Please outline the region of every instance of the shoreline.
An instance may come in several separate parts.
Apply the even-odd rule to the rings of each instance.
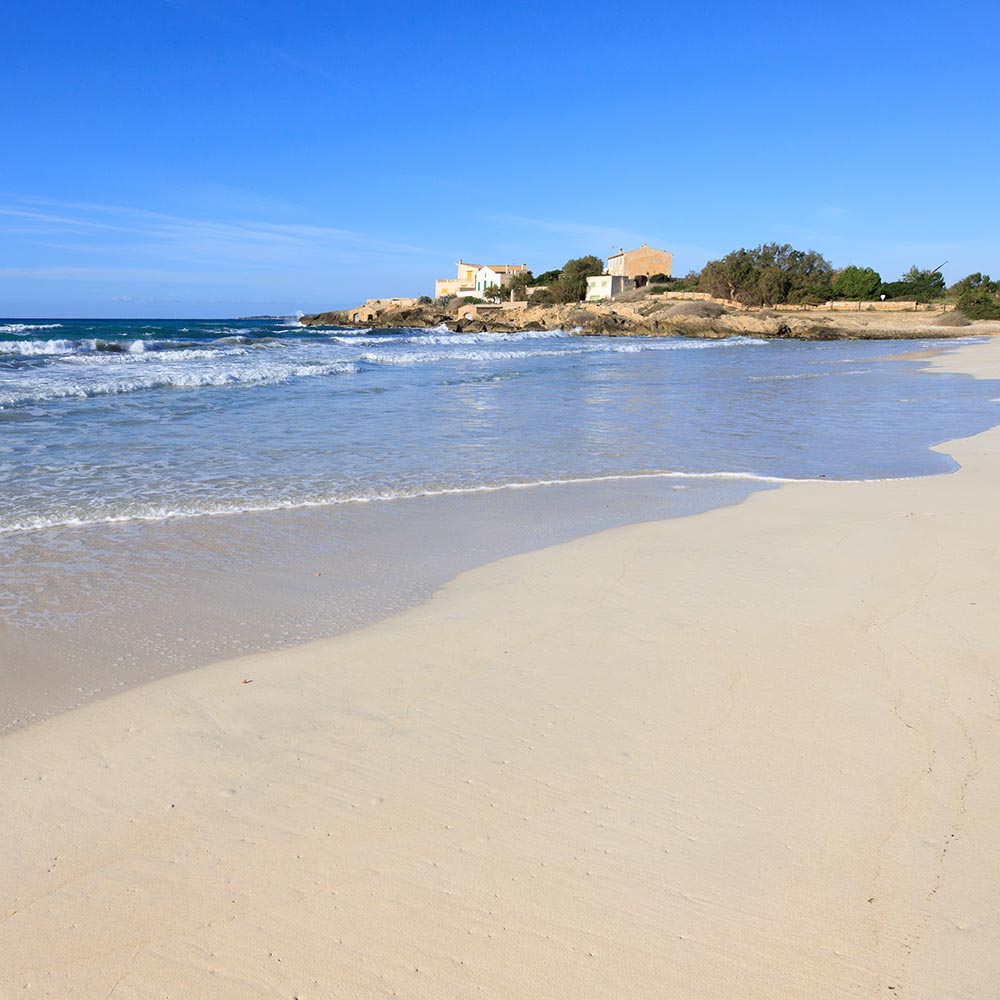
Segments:
[[[344,504],[158,521],[111,522],[32,532],[6,538],[5,552],[18,575],[8,583],[0,574],[0,588],[27,590],[26,608],[0,606],[0,647],[7,653],[6,696],[0,706],[0,735],[164,677],[192,670],[239,655],[286,649],[367,626],[422,602],[459,573],[502,558],[569,541],[620,525],[688,515],[738,502],[751,490],[774,488],[770,479],[676,478],[671,476],[573,482],[543,487],[408,497],[385,503]]]
[[[219,997],[442,995],[661,997],[902,995],[921,998],[985,996],[1000,970],[993,944],[1000,933],[989,876],[999,817],[996,642],[990,625],[1000,607],[993,580],[1000,535],[991,499],[1000,485],[1000,427],[938,447],[962,464],[955,474],[867,483],[793,483],[699,515],[617,528],[463,572],[424,603],[360,631],[278,652],[245,657],[164,679],[1,737],[5,851],[0,851],[0,884],[7,886],[0,950],[17,958],[0,971],[0,985],[69,997],[208,995]],[[996,378],[1000,371],[1000,343],[993,341],[931,359],[932,367]]]
[[[617,526],[686,516],[740,502],[749,491],[772,488],[782,482],[888,480],[956,468],[956,462],[927,450],[931,443],[989,426],[994,405],[961,401],[992,393],[961,387],[962,379],[924,374],[897,342],[875,360],[901,380],[900,394],[922,396],[955,419],[933,418],[924,410],[925,427],[896,455],[829,465],[821,450],[783,476],[779,452],[734,465],[738,473],[702,470],[618,473],[530,487],[514,484],[446,490],[384,502],[344,502],[152,520],[108,521],[0,535],[5,568],[0,574],[0,648],[6,657],[5,699],[0,700],[0,734],[160,678],[240,655],[288,648],[362,627],[421,602],[457,574],[501,558],[566,542]],[[954,351],[967,341],[935,345],[935,351]],[[858,438],[859,448],[879,448]]]

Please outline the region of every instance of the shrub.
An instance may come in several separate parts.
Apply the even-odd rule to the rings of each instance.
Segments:
[[[485,301],[481,298],[473,296],[466,296],[459,300],[461,305],[481,304]]]
[[[989,276],[978,272],[969,275],[951,287],[951,291],[956,294],[957,307],[971,320],[982,319],[1000,319],[1000,282],[992,281]]]
[[[945,327],[962,327],[971,325],[971,321],[959,310],[950,311],[931,321],[930,325]]]
[[[664,284],[669,282],[672,280],[670,276],[662,273],[658,273],[650,276],[649,281],[652,284]]]
[[[424,295],[417,298],[417,305],[433,305],[433,299],[429,296]]]

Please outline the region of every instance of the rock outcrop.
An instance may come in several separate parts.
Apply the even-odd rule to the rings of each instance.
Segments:
[[[303,316],[302,325],[385,329],[405,327],[426,328],[441,327],[453,332],[514,332],[530,330],[562,329],[581,336],[683,336],[697,338],[721,338],[744,335],[766,338],[790,338],[803,340],[948,338],[976,334],[1000,333],[1000,323],[978,323],[963,327],[939,325],[940,314],[931,312],[875,314],[816,311],[729,310],[714,302],[665,302],[652,296],[640,302],[579,303],[564,305],[530,305],[518,308],[466,306],[447,311],[431,304],[385,310],[364,322],[350,319],[355,310],[332,311]]]

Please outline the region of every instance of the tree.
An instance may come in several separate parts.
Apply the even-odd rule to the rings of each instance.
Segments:
[[[951,287],[950,291],[956,295],[956,307],[969,319],[1000,319],[1000,282],[992,281],[989,276],[976,272],[965,277]]]
[[[942,297],[945,293],[945,281],[939,271],[920,270],[915,264],[901,277],[901,283],[904,287],[902,297],[909,297],[918,302],[929,302]]]
[[[507,288],[511,301],[525,301],[528,297],[528,289],[533,283],[533,277],[531,271],[515,272],[508,285]]]
[[[603,273],[604,263],[602,259],[592,255],[588,255],[583,257],[569,260],[564,266],[559,277],[548,287],[552,301],[559,303],[577,302],[583,300],[586,292],[586,278]]]
[[[482,295],[487,301],[498,302],[502,300],[506,294],[506,289],[501,285],[491,285],[483,290]]]
[[[882,283],[882,279],[878,272],[871,268],[862,268],[851,265],[837,273],[832,282],[832,288],[835,295],[840,298],[852,300],[869,300],[875,298],[879,293]]]
[[[770,305],[783,302],[822,299],[829,295],[833,271],[828,261],[816,251],[796,251],[789,244],[761,244],[753,249],[742,248],[732,252],[720,260],[708,262],[700,275],[699,286],[714,296],[749,305]]]
[[[558,280],[562,273],[561,270],[550,270],[542,273],[536,278],[533,279],[531,283],[534,286],[547,286]]]

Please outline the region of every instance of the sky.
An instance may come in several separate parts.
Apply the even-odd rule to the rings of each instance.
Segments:
[[[775,241],[822,252],[836,266],[871,266],[893,281],[912,265],[941,269],[949,284],[974,270],[1000,275],[1000,212],[995,48],[1000,12],[995,2],[791,4],[620,5],[586,1],[491,5],[273,0],[36,0],[0,5],[4,57],[0,86],[0,317],[215,317],[340,309],[374,296],[433,294],[434,278],[455,276],[454,262],[527,263],[537,274],[588,252],[600,256],[645,242],[673,252],[678,276],[740,246]]]

